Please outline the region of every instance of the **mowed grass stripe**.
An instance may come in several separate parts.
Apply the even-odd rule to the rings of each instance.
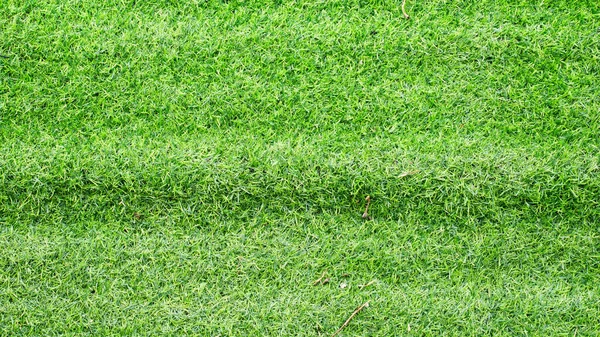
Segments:
[[[505,212],[515,212],[524,217],[555,217],[564,221],[593,223],[598,215],[597,197],[600,193],[597,157],[579,154],[545,153],[553,157],[540,158],[522,152],[476,153],[477,157],[466,158],[461,155],[462,149],[454,149],[455,153],[426,156],[408,148],[380,145],[387,150],[376,152],[366,143],[351,152],[339,153],[324,150],[312,140],[284,141],[267,146],[260,143],[245,142],[216,146],[214,142],[178,143],[159,143],[138,139],[133,146],[122,144],[118,147],[97,145],[77,151],[78,145],[57,147],[44,153],[32,149],[15,151],[18,157],[4,158],[2,180],[5,212],[24,219],[33,214],[40,216],[57,212],[70,218],[93,214],[114,217],[128,209],[124,216],[151,209],[167,208],[178,213],[176,206],[183,205],[199,214],[217,214],[227,211],[227,216],[246,215],[246,210],[267,208],[274,211],[317,212],[341,213],[359,215],[366,195],[374,197],[373,210],[380,217],[397,219],[412,210],[435,217],[434,221],[450,221],[491,220]],[[80,213],[78,208],[85,205],[89,213]]]

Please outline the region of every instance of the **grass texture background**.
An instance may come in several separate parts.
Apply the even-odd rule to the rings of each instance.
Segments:
[[[600,333],[600,43],[600,4],[595,1],[409,1],[406,7],[412,19],[404,20],[399,1],[69,1],[4,0],[0,7],[0,335],[20,336],[177,335],[220,336],[330,336],[362,302],[371,301],[342,332],[343,336],[595,336]],[[371,196],[370,220],[361,219],[367,194]],[[312,286],[325,270],[330,283]]]

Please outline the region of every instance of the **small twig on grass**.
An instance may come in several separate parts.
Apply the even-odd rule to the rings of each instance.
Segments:
[[[359,288],[362,289],[367,287],[371,285],[376,281],[374,280],[372,280],[366,284],[362,285],[358,285]]]
[[[370,196],[368,196],[364,199],[367,201],[366,206],[365,212],[363,213],[362,218],[365,219],[370,219],[370,218],[368,214],[368,210],[370,203],[371,199]]]
[[[322,281],[326,274],[327,270],[324,270],[320,278],[313,282],[313,286],[319,285],[318,284]]]
[[[405,8],[405,4],[406,0],[403,0],[401,7],[403,14],[406,20],[407,18],[407,20],[411,17],[406,13]]]
[[[344,323],[332,336],[333,337],[334,337],[338,334],[347,326],[354,316],[356,316],[360,311],[366,307],[368,307],[370,301],[368,301],[366,302],[354,310],[354,311],[350,316]]]

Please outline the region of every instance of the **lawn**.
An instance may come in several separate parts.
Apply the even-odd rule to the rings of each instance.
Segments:
[[[600,328],[600,2],[555,0],[406,1],[409,20],[404,19],[400,0],[263,1],[3,0],[0,6],[0,336],[332,336],[362,303],[370,303],[353,317],[338,336],[599,336]],[[372,200],[365,218],[366,196]]]

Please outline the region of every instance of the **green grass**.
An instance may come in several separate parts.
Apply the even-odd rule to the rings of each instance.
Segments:
[[[371,301],[340,334],[344,336],[594,336],[600,334],[600,4],[595,1],[409,1],[406,7],[412,19],[404,21],[399,1],[69,1],[5,0],[0,10],[0,335],[56,336],[65,335],[331,336],[360,304]],[[361,219],[367,194],[373,198],[369,220]],[[312,286],[326,269],[329,284]]]

